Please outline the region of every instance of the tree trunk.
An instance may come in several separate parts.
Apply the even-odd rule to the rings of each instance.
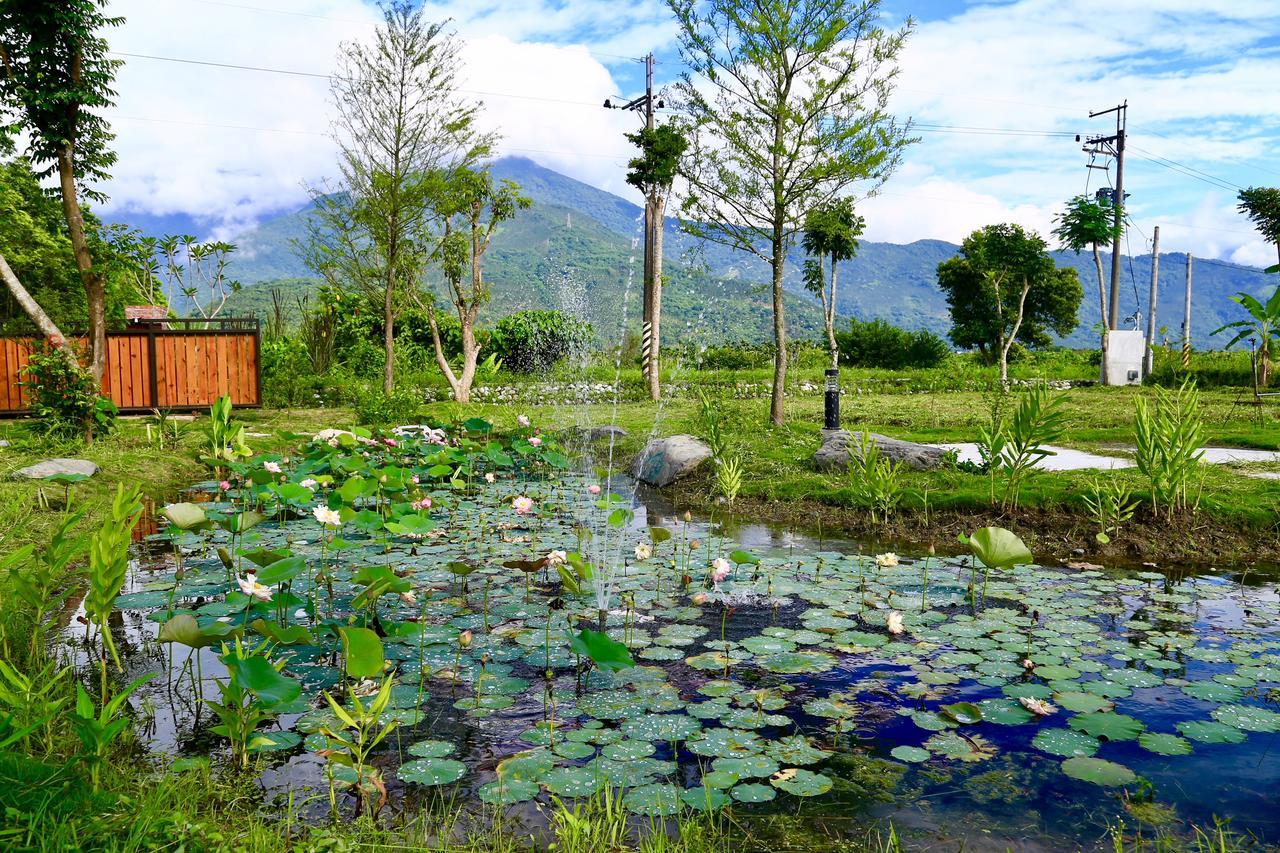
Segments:
[[[775,355],[775,367],[771,395],[770,420],[772,424],[779,426],[785,424],[785,386],[787,359],[783,293],[783,277],[785,258],[781,221],[777,220],[774,229],[771,264],[772,270],[773,308]]]
[[[651,326],[649,358],[649,391],[651,400],[658,401],[661,396],[660,352],[660,340],[662,280],[663,224],[665,200],[661,195],[655,195],[651,205],[653,236],[652,247],[649,315]]]
[[[1024,318],[1025,304],[1031,283],[1024,277],[1024,282],[1019,300],[1017,313],[1015,322],[1007,337],[1003,337],[1003,326],[1001,326],[1000,379],[1002,386],[1008,386],[1008,369],[1007,365],[1008,353],[1016,339],[1019,329]]]
[[[1101,337],[1101,367],[1103,384],[1106,384],[1109,341],[1107,298],[1104,282],[1104,274],[1098,246],[1095,242],[1092,247],[1098,282],[1100,305],[1103,329]]]
[[[20,306],[49,344],[58,349],[74,367],[80,367],[74,348],[69,344],[62,332],[20,282],[2,254],[0,254],[0,277]]]
[[[458,378],[450,366],[443,350],[442,342],[436,318],[434,305],[427,303],[427,315],[432,336],[434,350],[437,364],[448,383],[455,398],[461,402],[466,402],[469,400],[461,400],[460,396],[463,392]],[[469,386],[465,392],[469,399]]]
[[[384,360],[383,393],[389,395],[394,391],[394,320],[395,316],[393,296],[394,292],[391,280],[394,272],[388,275],[388,282],[384,294],[384,341]]]
[[[474,315],[461,318],[461,331],[463,360],[462,369],[455,390],[455,398],[459,403],[470,403],[470,393],[474,380],[480,347],[474,335]]]
[[[838,369],[838,358],[839,352],[834,331],[834,323],[837,288],[837,264],[834,254],[831,263],[831,271],[829,289],[829,299],[824,300],[824,318],[829,346],[831,362],[831,369]]]
[[[88,315],[89,369],[100,389],[105,367],[106,345],[105,310],[105,283],[102,275],[93,269],[93,263],[86,236],[83,216],[80,208],[74,174],[73,152],[70,144],[64,144],[59,149],[57,158],[59,179],[64,213],[68,226],[75,259],[86,297]]]

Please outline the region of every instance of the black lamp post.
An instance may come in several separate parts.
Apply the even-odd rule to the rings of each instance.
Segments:
[[[840,398],[839,373],[838,368],[828,368],[825,372],[824,417],[824,430],[838,430],[840,426],[839,402]]]

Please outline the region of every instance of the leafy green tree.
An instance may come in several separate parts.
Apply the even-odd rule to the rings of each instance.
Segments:
[[[1049,330],[1064,336],[1074,329],[1083,292],[1075,269],[1057,267],[1048,253],[1045,241],[1038,235],[1015,224],[997,224],[977,229],[962,242],[959,255],[938,264],[938,282],[947,299],[953,323],[950,337],[957,346],[978,349],[987,359],[999,362],[1001,383],[1008,381],[1008,354],[1015,340],[1032,347],[1050,344]]]
[[[448,297],[457,315],[461,330],[462,366],[456,373],[447,359],[443,345],[434,300],[426,304],[437,362],[458,402],[469,402],[480,346],[474,333],[480,309],[490,301],[491,292],[482,270],[483,259],[497,227],[531,205],[531,200],[521,194],[519,185],[507,179],[495,184],[488,169],[459,168],[437,175],[431,184],[432,207],[438,217],[443,232],[436,251],[443,272]]]
[[[898,166],[903,149],[913,140],[887,109],[897,72],[897,61],[912,23],[892,32],[879,27],[881,0],[791,0],[785,3],[754,0],[666,0],[677,20],[680,52],[686,69],[675,88],[692,142],[679,170],[689,185],[682,204],[682,226],[689,234],[755,255],[771,267],[775,359],[770,418],[774,424],[783,424],[787,355],[783,287],[786,257],[808,211],[859,186],[870,196]]]
[[[653,255],[648,266],[650,279],[645,285],[645,293],[649,303],[646,307],[651,324],[648,360],[648,381],[651,400],[660,400],[660,329],[662,289],[662,261],[664,220],[666,203],[678,170],[680,160],[688,146],[688,141],[675,124],[664,124],[625,135],[627,139],[640,150],[640,155],[629,161],[626,181],[644,195],[646,220],[653,233]]]
[[[419,286],[430,251],[430,180],[440,170],[470,166],[489,153],[495,138],[476,129],[479,104],[468,102],[458,94],[459,43],[443,23],[428,23],[421,7],[406,0],[393,0],[382,5],[383,17],[371,43],[349,42],[341,46],[331,86],[331,98],[337,111],[334,124],[343,187],[341,192],[311,191],[316,207],[303,254],[309,266],[336,286],[360,289],[381,301],[383,316],[383,391],[390,394],[394,387],[395,318]]]
[[[1079,195],[1068,201],[1065,211],[1054,218],[1057,226],[1052,233],[1064,247],[1078,253],[1086,247],[1091,247],[1097,276],[1100,307],[1103,328],[1101,344],[1102,356],[1102,376],[1106,376],[1108,333],[1107,323],[1108,313],[1106,285],[1100,253],[1100,244],[1113,240],[1115,232],[1115,216],[1113,207],[1105,206],[1087,195]]]
[[[1215,330],[1212,334],[1216,335],[1229,329],[1237,330],[1236,334],[1223,348],[1229,348],[1247,338],[1253,338],[1258,342],[1259,382],[1262,387],[1268,385],[1276,339],[1280,339],[1280,287],[1276,287],[1265,303],[1248,293],[1241,292],[1230,298],[1248,311],[1249,318],[1228,323]]]
[[[100,112],[114,104],[113,78],[120,61],[108,58],[108,43],[101,33],[124,22],[122,18],[104,15],[105,0],[7,0],[0,4],[0,137],[20,131],[26,135],[28,157],[37,165],[48,164],[40,177],[56,174],[73,254],[86,299],[90,370],[96,382],[102,381],[106,352],[106,303],[107,269],[94,263],[89,233],[79,199],[100,200],[104,197],[85,184],[108,177],[107,171],[117,158],[109,146],[114,137]]]
[[[854,212],[852,198],[841,197],[810,210],[806,216],[802,244],[807,256],[804,268],[805,287],[821,299],[832,368],[837,368],[839,363],[839,350],[834,326],[836,307],[838,263],[853,258],[856,254],[859,244],[858,238],[865,228],[865,220]],[[829,277],[825,267],[829,260]]]
[[[1238,210],[1246,214],[1266,239],[1276,245],[1278,259],[1280,259],[1280,188],[1251,187],[1238,192]],[[1280,264],[1275,268],[1280,269]]]

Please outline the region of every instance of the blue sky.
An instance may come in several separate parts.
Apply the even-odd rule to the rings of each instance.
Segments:
[[[1129,100],[1131,137],[1125,179],[1134,221],[1130,250],[1144,251],[1153,226],[1161,225],[1162,249],[1257,264],[1274,263],[1275,253],[1234,209],[1238,187],[1280,183],[1280,1],[1263,0],[1006,0],[986,3],[884,0],[885,23],[915,18],[892,108],[917,122],[922,138],[880,196],[862,203],[870,238],[903,242],[926,238],[959,239],[980,224],[1012,220],[1046,232],[1063,200],[1106,181],[1108,172],[1085,170],[1086,157],[1069,134],[1107,133],[1108,119],[1089,120],[1087,112]],[[115,51],[307,73],[315,77],[186,64],[127,55],[119,78],[120,104],[113,112],[121,158],[110,186],[115,213],[190,214],[220,234],[234,234],[266,215],[301,204],[305,187],[335,175],[324,79],[340,41],[369,35],[377,11],[363,0],[112,0],[111,9],[128,20],[111,38]],[[680,73],[673,22],[662,0],[436,0],[427,5],[433,18],[450,17],[465,43],[466,86],[486,103],[487,121],[504,132],[504,148],[610,191],[628,194],[621,178],[628,152],[621,135],[636,118],[599,108],[604,97],[635,95],[643,85],[642,67],[630,58],[655,52],[660,84]]]

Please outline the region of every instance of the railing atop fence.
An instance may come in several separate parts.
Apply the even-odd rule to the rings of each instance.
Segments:
[[[257,319],[231,318],[210,320],[181,318],[134,324],[122,331],[108,332],[106,362],[102,390],[123,413],[155,410],[188,411],[205,408],[220,396],[229,395],[236,406],[253,407],[261,405],[260,331]],[[33,337],[0,337],[0,417],[27,413],[29,403],[22,372],[38,339]]]

